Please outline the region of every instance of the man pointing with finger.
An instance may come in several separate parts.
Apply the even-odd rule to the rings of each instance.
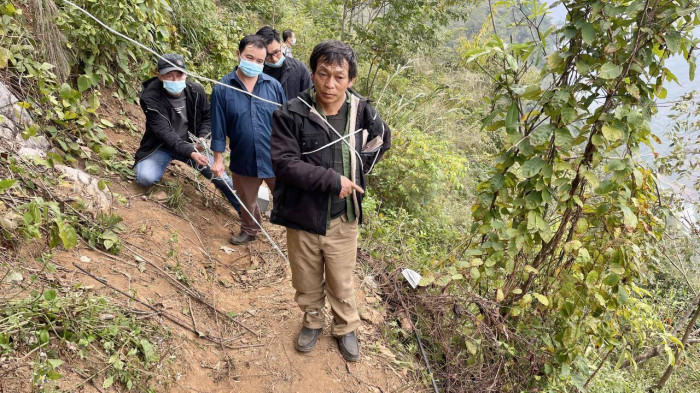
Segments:
[[[353,48],[339,41],[325,41],[315,47],[310,58],[313,87],[288,102],[274,112],[271,142],[271,157],[276,181],[271,222],[287,227],[287,244],[292,273],[292,283],[296,291],[295,299],[304,314],[302,327],[295,346],[299,352],[308,352],[312,350],[324,325],[323,311],[328,297],[333,317],[331,333],[337,339],[340,352],[347,361],[357,361],[359,357],[359,345],[355,331],[361,323],[355,301],[353,277],[357,248],[358,224],[362,222],[362,199],[364,192],[365,176],[390,146],[390,131],[366,99],[349,90],[353,84],[357,73],[357,58]]]

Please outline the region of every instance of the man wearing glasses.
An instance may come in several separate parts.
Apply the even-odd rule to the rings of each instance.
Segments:
[[[262,36],[266,44],[267,52],[263,72],[279,81],[282,86],[288,101],[295,98],[302,92],[310,88],[312,85],[309,71],[303,63],[298,60],[284,56],[282,52],[282,43],[279,33],[267,25],[259,30],[256,35]]]

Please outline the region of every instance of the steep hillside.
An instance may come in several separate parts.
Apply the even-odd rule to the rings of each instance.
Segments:
[[[260,392],[317,391],[336,392],[420,390],[415,381],[410,381],[381,337],[383,321],[381,298],[371,273],[360,267],[356,273],[359,306],[365,321],[359,332],[363,347],[361,363],[346,364],[326,328],[316,349],[308,355],[297,354],[293,344],[301,325],[301,313],[294,302],[289,269],[286,263],[263,238],[245,247],[232,247],[227,241],[232,233],[238,233],[240,220],[207,180],[195,177],[195,172],[185,165],[172,164],[160,186],[153,190],[146,190],[119,177],[112,178],[111,191],[120,195],[121,202],[113,201],[110,212],[124,219],[118,226],[121,251],[116,255],[108,254],[83,243],[69,251],[57,251],[53,256],[54,272],[39,272],[40,286],[53,286],[61,293],[80,288],[87,294],[103,296],[122,310],[159,329],[159,341],[153,343],[161,358],[144,371],[148,385],[158,392],[210,392],[223,391]],[[57,347],[56,354],[67,363],[56,368],[64,375],[54,385],[63,391],[122,391],[124,386],[116,384],[109,389],[102,388],[107,375],[65,348]],[[138,107],[110,99],[104,106],[105,117],[118,124],[118,115],[125,114],[138,129],[129,131],[117,126],[106,130],[108,138],[125,151],[135,151],[144,120]],[[32,371],[38,352],[3,359],[2,363],[12,364],[14,368],[0,368],[0,391],[13,392],[31,391]],[[10,270],[27,278],[41,266],[32,262],[39,248],[30,244],[22,247],[19,258],[3,266],[0,277]],[[275,241],[284,249],[284,229],[265,223]],[[10,285],[2,284],[5,291],[29,291],[31,286],[22,287],[26,279]],[[174,197],[182,204],[175,209]],[[114,316],[102,315],[107,321]]]

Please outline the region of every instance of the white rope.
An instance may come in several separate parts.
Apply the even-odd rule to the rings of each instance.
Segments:
[[[300,154],[305,155],[315,153],[328,147],[338,142],[340,142],[340,140],[336,140],[334,141],[329,143],[319,148],[312,151],[307,152],[303,152]],[[348,138],[358,133],[363,131],[363,129],[359,129],[354,132],[344,136],[340,139],[342,139]]]
[[[224,178],[212,176],[211,180],[217,180],[224,183],[238,201],[242,208],[247,212],[254,222],[261,230],[273,247],[289,265],[289,261],[284,253],[264,228],[260,222],[258,222],[254,216],[242,201],[235,190],[226,182]],[[190,138],[195,146],[196,150],[197,145],[201,145],[207,158],[214,156],[206,143],[206,137],[199,138],[190,132],[188,132]],[[201,165],[196,162],[195,169],[199,171],[209,168],[211,172],[211,169],[209,165]]]
[[[339,138],[339,139],[328,144],[322,148],[326,148],[334,144],[342,141],[357,155],[360,160],[360,163],[363,163],[362,158],[359,152],[352,146],[350,144],[324,117],[320,117],[323,121]],[[312,106],[300,97],[296,97],[303,103],[312,110],[314,109]],[[356,130],[352,135],[356,134],[357,132]]]
[[[176,69],[190,76],[246,94],[257,99],[277,106],[281,106],[281,104],[255,95],[245,90],[205,77],[196,74],[188,71],[178,66],[158,53],[139,42],[115,30],[99,19],[84,9],[69,0],[60,0],[77,9],[92,19],[100,25],[112,33],[140,47],[156,56],[160,59],[166,62]],[[351,146],[345,138],[349,137],[350,135],[343,137],[326,119],[322,118],[323,122],[340,138],[322,147],[326,148],[341,141],[345,142],[355,153],[362,163],[362,158],[359,152]],[[308,103],[299,97],[300,100],[311,109],[314,109]],[[315,152],[322,149],[314,150]],[[310,152],[302,154],[310,154]]]
[[[185,73],[189,76],[231,89],[248,95],[259,100],[281,107],[281,104],[255,95],[247,91],[220,82],[215,80],[198,75],[181,68],[155,51],[149,48],[143,44],[115,30],[83,8],[68,0],[60,0],[80,11],[92,19],[100,25],[112,33],[138,46],[161,59],[179,71]],[[212,177],[212,180],[221,180],[232,193],[239,202],[243,208],[250,216],[284,260],[288,263],[290,262],[269,234],[255,218],[241,200],[234,189],[221,177]],[[362,163],[362,156],[349,143],[345,138],[356,134],[359,130],[345,137],[338,132],[326,119],[323,119],[327,126],[338,135],[339,139],[324,146],[321,148],[326,148],[341,141],[345,143],[356,153]],[[209,148],[204,144],[199,142],[200,139],[190,133],[190,138],[194,137],[193,143],[203,145],[208,156]],[[197,164],[195,169],[199,170],[206,169],[209,165],[204,166]],[[311,109],[313,109],[307,102],[300,98],[301,101]]]
[[[185,73],[189,76],[225,87],[248,95],[259,100],[278,106],[281,106],[281,104],[255,95],[245,90],[237,88],[203,76],[198,75],[181,68],[150,48],[139,42],[115,30],[87,11],[79,6],[68,0],[60,0],[77,9],[95,21],[103,27],[114,34],[140,47],[156,56],[160,59],[166,62],[181,72]]]
[[[239,197],[236,192],[223,178],[219,177],[212,177],[212,180],[219,180],[223,182],[226,186],[233,194],[240,204],[242,208],[246,211],[254,222],[261,230],[273,247],[288,264],[290,263],[283,251],[280,248],[265,229],[263,227],[260,222],[257,221],[252,213],[248,209]]]

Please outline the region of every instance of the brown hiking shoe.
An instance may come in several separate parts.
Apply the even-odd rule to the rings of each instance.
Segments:
[[[305,327],[302,327],[295,344],[295,349],[300,352],[306,353],[311,351],[315,345],[322,329],[313,329]]]
[[[336,337],[338,344],[339,349],[344,359],[349,362],[355,362],[359,360],[359,345],[357,337],[354,331],[340,337]]]
[[[242,232],[235,236],[229,239],[229,242],[234,245],[242,245],[252,241],[256,240],[256,236],[254,236],[244,232]]]

